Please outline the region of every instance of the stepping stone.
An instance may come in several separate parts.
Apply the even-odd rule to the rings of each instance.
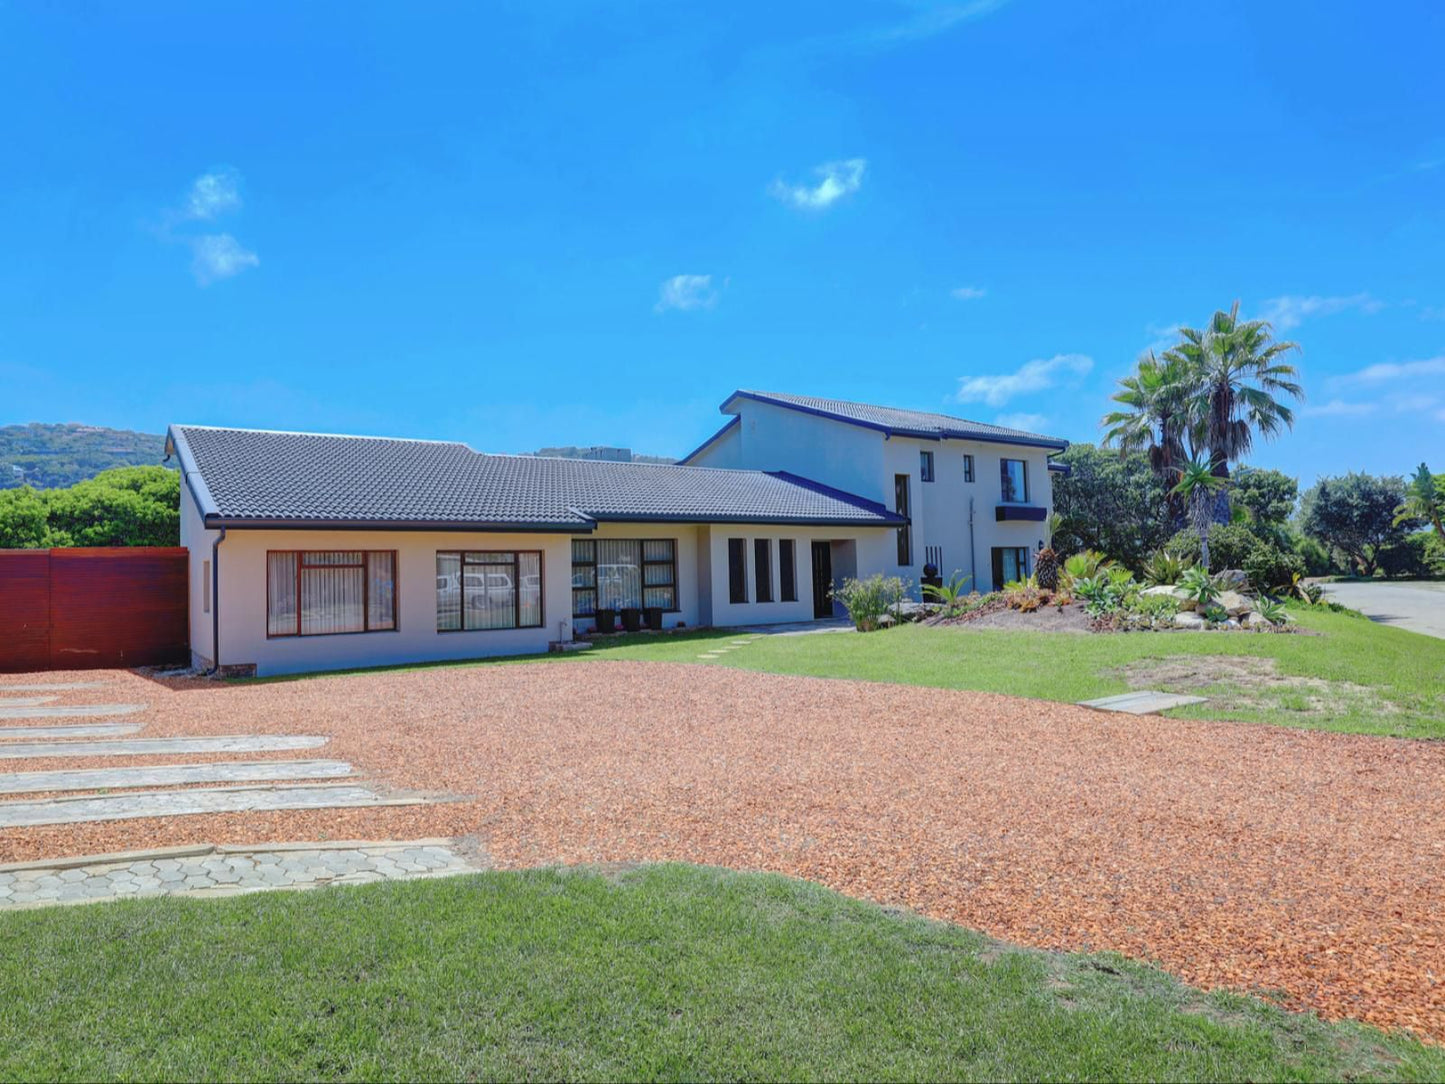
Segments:
[[[0,803],[0,827],[21,827],[150,817],[258,811],[406,805],[424,804],[423,798],[384,799],[366,787],[342,784],[246,787],[160,791]]]
[[[100,681],[42,683],[8,684],[0,685],[0,689],[7,692],[16,691],[35,691],[46,692],[105,687],[107,683]]]
[[[276,760],[255,762],[230,762],[184,765],[142,766],[118,768],[61,770],[0,774],[0,793],[13,793],[170,786],[193,783],[216,782],[247,782],[328,778],[351,775],[353,770],[349,763],[336,760]]]
[[[0,719],[19,719],[61,717],[111,716],[130,714],[144,710],[149,705],[141,704],[102,704],[100,705],[67,705],[0,707]]]
[[[707,659],[713,659],[721,657],[717,652],[709,652],[707,653],[702,653],[697,655],[698,658]]]
[[[1175,694],[1149,690],[1135,692],[1081,702],[1079,706],[1086,706],[1100,710],[1140,715],[1160,712],[1172,708],[1206,702],[1208,698]]]
[[[0,727],[0,739],[21,738],[70,738],[118,736],[135,733],[143,729],[145,724],[97,724],[89,725],[26,727]]]
[[[33,706],[56,701],[58,696],[18,697],[0,696],[0,706],[9,707]]]
[[[232,735],[228,736],[124,739],[109,741],[29,742],[0,743],[0,759],[51,757],[80,757],[247,752],[317,748],[330,739],[320,736],[292,735]]]

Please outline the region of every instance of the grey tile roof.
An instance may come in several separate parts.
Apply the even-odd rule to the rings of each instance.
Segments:
[[[462,443],[248,430],[175,425],[167,438],[207,522],[234,525],[295,524],[588,531],[595,522],[720,522],[837,525],[889,525],[902,521],[880,504],[784,473],[476,453]]]
[[[750,390],[738,390],[723,405],[723,411],[731,413],[730,406],[738,398],[752,399],[868,427],[896,435],[935,439],[952,438],[1032,445],[1062,450],[1069,445],[1065,439],[935,413],[863,404],[834,399]]]

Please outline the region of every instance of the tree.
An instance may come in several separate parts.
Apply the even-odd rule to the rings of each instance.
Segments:
[[[1179,328],[1182,341],[1163,356],[1179,366],[1185,383],[1184,397],[1187,429],[1194,447],[1208,452],[1211,473],[1220,478],[1229,478],[1229,465],[1250,453],[1256,434],[1270,440],[1293,425],[1293,411],[1280,400],[1285,396],[1303,400],[1304,393],[1295,368],[1280,359],[1300,348],[1294,341],[1274,341],[1272,326],[1264,320],[1239,320],[1237,300],[1228,312],[1217,311],[1205,329]]]
[[[1439,539],[1445,541],[1445,508],[1445,475],[1437,476],[1431,474],[1427,465],[1423,461],[1405,490],[1404,499],[1395,511],[1395,525],[1423,521],[1434,527]]]
[[[26,488],[0,493],[0,546],[26,548],[85,546],[173,546],[179,543],[179,473],[160,466],[114,468],[67,489],[41,490]]]
[[[1404,503],[1405,489],[1400,477],[1377,477],[1362,473],[1352,473],[1341,476],[1322,478],[1303,496],[1301,526],[1305,533],[1337,551],[1364,576],[1374,576],[1382,548],[1400,543],[1418,521],[1396,517],[1396,510]]]
[[[1298,498],[1298,481],[1278,470],[1240,467],[1231,480],[1231,496],[1233,504],[1246,510],[1252,522],[1258,526],[1282,529],[1294,513]]]
[[[1200,540],[1201,566],[1205,572],[1210,571],[1209,531],[1214,519],[1214,495],[1227,484],[1226,479],[1213,474],[1208,460],[1201,458],[1185,464],[1179,471],[1179,481],[1172,490],[1184,499],[1192,521]]]
[[[1095,549],[1134,569],[1140,568],[1145,558],[1164,544],[1175,530],[1166,506],[1167,485],[1152,469],[1145,452],[1114,453],[1088,444],[1074,444],[1056,459],[1070,468],[1067,476],[1056,476],[1053,482],[1053,505],[1061,520],[1053,530],[1050,544],[1062,555],[1085,549]]]

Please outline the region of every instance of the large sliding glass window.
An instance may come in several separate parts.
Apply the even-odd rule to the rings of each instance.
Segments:
[[[1024,547],[994,547],[992,551],[992,567],[995,589],[1001,589],[1006,583],[1024,580],[1028,575],[1028,549]]]
[[[678,610],[676,555],[676,542],[672,539],[579,539],[572,542],[573,617],[589,617],[599,609],[658,608],[669,612]]]
[[[436,556],[437,631],[477,631],[537,627],[543,624],[541,553],[536,551],[439,551]]]
[[[396,626],[396,551],[272,551],[267,554],[267,635],[273,637],[317,635],[394,630]]]

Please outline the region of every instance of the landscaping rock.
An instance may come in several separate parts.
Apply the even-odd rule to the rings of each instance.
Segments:
[[[1186,611],[1176,614],[1173,620],[1176,627],[1194,630],[1203,630],[1207,625],[1205,618],[1200,614]]]
[[[1257,612],[1251,612],[1244,618],[1243,623],[1245,627],[1253,629],[1254,628],[1269,627],[1273,624]]]
[[[1247,585],[1248,579],[1247,575],[1243,570],[1235,569],[1228,569],[1211,574],[1213,579],[1222,590],[1229,589],[1241,592]]]
[[[1217,601],[1217,605],[1224,609],[1231,617],[1237,617],[1247,614],[1252,610],[1254,605],[1253,601],[1237,591],[1227,590],[1222,592]]]
[[[1175,585],[1158,585],[1146,588],[1140,594],[1144,596],[1159,596],[1168,595],[1182,601],[1188,597],[1187,592]]]

